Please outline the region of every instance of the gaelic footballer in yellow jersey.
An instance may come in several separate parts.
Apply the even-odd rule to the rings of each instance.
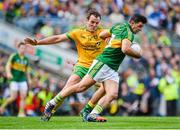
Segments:
[[[69,32],[62,34],[52,36],[39,40],[29,38],[25,38],[25,42],[26,44],[37,45],[50,45],[59,43],[63,41],[71,40],[75,42],[77,48],[78,58],[77,64],[74,66],[74,70],[63,89],[71,88],[71,86],[75,84],[80,82],[82,78],[86,75],[91,64],[93,60],[94,59],[101,53],[106,45],[106,42],[99,38],[98,36],[101,32],[105,30],[98,27],[100,23],[101,17],[101,16],[97,11],[93,9],[88,11],[87,16],[85,28],[77,29],[75,29]],[[54,97],[54,98],[47,103],[44,112],[44,117],[42,118],[45,122],[49,120],[51,116],[56,110],[63,102],[66,97],[62,98],[60,92]],[[93,102],[91,102],[91,109],[93,108],[93,104],[96,104],[99,99],[103,96],[105,91],[104,90],[103,85],[96,93],[93,99]],[[51,108],[51,110],[48,109]]]
[[[66,34],[70,40],[74,41],[76,45],[77,49],[78,56],[78,60],[76,65],[81,66],[88,68],[89,68],[93,60],[94,59],[102,52],[107,44],[104,40],[98,37],[99,33],[105,30],[99,27],[98,27],[96,31],[92,32],[89,31],[84,27],[85,28],[75,29],[71,31]]]

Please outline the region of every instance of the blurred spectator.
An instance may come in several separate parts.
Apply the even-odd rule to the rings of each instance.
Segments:
[[[40,34],[42,35],[42,39],[44,37],[52,36],[54,32],[53,29],[53,28],[49,22],[43,26],[40,30]]]
[[[177,112],[177,101],[179,97],[178,91],[179,87],[179,86],[175,81],[175,80],[172,75],[172,70],[169,68],[167,68],[164,72],[164,74],[162,78],[161,78],[159,82],[159,87],[158,85],[160,92],[164,95],[166,102],[166,106],[167,104],[166,108],[167,116],[176,116]]]
[[[170,46],[171,45],[171,41],[169,37],[167,35],[166,30],[162,30],[160,33],[160,35],[158,41],[159,39],[159,44],[163,45],[164,46]]]
[[[121,95],[119,100],[118,101],[119,106],[120,104],[120,109],[119,114],[124,116],[131,115],[136,115],[139,109],[138,106],[139,108],[139,100],[138,96],[134,94],[130,91],[128,90],[129,88],[125,82],[122,82],[121,85],[121,92],[120,96]]]

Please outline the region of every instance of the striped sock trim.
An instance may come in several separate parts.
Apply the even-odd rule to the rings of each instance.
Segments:
[[[57,105],[58,103],[63,101],[63,99],[59,93],[54,99],[54,101]]]
[[[88,105],[92,108],[94,108],[95,104],[94,104],[90,101],[89,100]]]
[[[96,113],[94,114],[99,114],[103,112],[103,108],[99,105],[96,105],[92,112],[90,113],[92,114]]]
[[[52,111],[53,115],[55,113],[64,101],[66,99],[63,99],[57,103],[55,107]]]

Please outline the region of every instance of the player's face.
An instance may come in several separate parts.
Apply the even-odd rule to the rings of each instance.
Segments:
[[[98,17],[93,16],[95,15],[91,15],[89,19],[88,21],[87,19],[87,30],[91,32],[92,32],[96,31],[97,27],[98,26],[100,22],[100,18]]]
[[[133,26],[131,26],[134,33],[137,33],[142,30],[142,29],[144,25],[142,22],[134,23],[134,21],[131,25]]]
[[[26,49],[26,45],[22,45],[18,48],[18,52],[21,54],[24,54]]]

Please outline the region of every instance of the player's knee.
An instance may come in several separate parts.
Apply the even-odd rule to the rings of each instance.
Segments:
[[[108,94],[108,97],[112,100],[119,98],[118,97],[118,93],[110,93],[112,94]]]
[[[113,100],[117,99],[118,97],[118,93],[114,93],[113,96]]]

